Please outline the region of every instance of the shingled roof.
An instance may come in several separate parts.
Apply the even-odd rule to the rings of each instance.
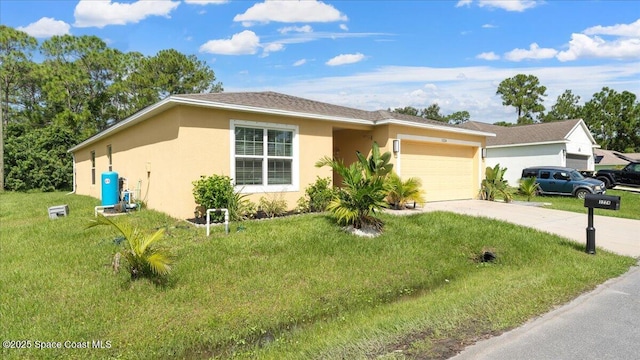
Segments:
[[[538,143],[561,142],[565,141],[570,133],[578,126],[584,125],[584,122],[580,119],[568,120],[545,123],[527,125],[511,126],[499,126],[485,123],[470,121],[463,124],[459,127],[475,130],[495,133],[497,136],[487,138],[487,146],[504,146],[520,144],[533,144]]]
[[[494,134],[475,129],[466,129],[450,124],[409,115],[391,112],[386,110],[368,111],[321,102],[274,92],[267,91],[265,92],[227,92],[203,94],[187,94],[173,95],[140,111],[69,149],[72,152],[84,147],[104,137],[122,130],[147,119],[172,107],[180,105],[205,107],[238,111],[299,117],[317,120],[324,120],[373,125],[391,123],[428,128],[457,133],[465,133],[490,137]]]
[[[269,110],[277,110],[288,111],[307,115],[314,117],[321,115],[358,120],[365,120],[374,123],[385,120],[401,120],[425,124],[457,128],[456,126],[441,122],[410,115],[391,112],[386,110],[368,111],[316,101],[275,92],[266,91],[264,92],[228,92],[201,94],[192,94],[174,95],[173,98],[179,98],[195,100],[213,103],[224,104]]]

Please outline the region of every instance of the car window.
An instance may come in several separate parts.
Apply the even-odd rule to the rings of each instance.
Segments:
[[[570,178],[568,173],[563,171],[559,171],[554,173],[553,178],[559,180],[566,180]]]
[[[585,180],[583,179],[585,179],[583,175],[577,171],[572,171],[571,174],[571,179],[575,181]]]
[[[536,172],[532,170],[527,170],[526,168],[523,172],[522,177],[525,178],[536,177]]]
[[[540,178],[543,179],[549,179],[550,177],[550,172],[548,171],[541,171],[540,174]]]

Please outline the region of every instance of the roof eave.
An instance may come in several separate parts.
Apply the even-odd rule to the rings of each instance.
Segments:
[[[546,141],[542,142],[522,143],[507,144],[495,145],[487,145],[487,148],[499,148],[511,147],[532,146],[539,145],[560,144],[565,144],[570,142],[567,140],[559,140],[557,141]]]
[[[437,130],[451,133],[473,135],[489,137],[495,137],[496,134],[488,132],[473,130],[462,128],[458,128],[435,125],[436,124],[430,124],[415,122],[405,120],[391,119],[383,119],[385,120],[376,121],[374,125],[381,125],[390,124],[406,126],[411,127],[415,127],[425,129]]]
[[[373,121],[364,119],[342,117],[319,114],[301,112],[269,108],[233,104],[183,98],[178,97],[174,97],[173,100],[178,103],[186,105],[191,105],[212,108],[256,113],[294,117],[298,117],[312,119],[360,124],[369,125],[373,125]]]

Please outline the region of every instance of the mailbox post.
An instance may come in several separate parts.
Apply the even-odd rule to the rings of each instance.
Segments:
[[[620,196],[613,196],[593,194],[586,194],[584,201],[584,206],[588,208],[588,225],[586,229],[586,252],[590,254],[595,254],[596,251],[595,246],[595,231],[593,217],[594,219],[594,208],[599,208],[603,209],[616,210],[620,209]]]

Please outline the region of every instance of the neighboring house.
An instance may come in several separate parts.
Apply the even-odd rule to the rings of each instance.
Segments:
[[[630,162],[618,156],[619,152],[609,150],[599,149],[594,149],[594,153],[595,165],[596,170],[603,169],[617,168],[621,168]],[[621,154],[624,156],[625,154]]]
[[[593,151],[598,146],[583,120],[578,119],[528,125],[523,125],[507,127],[472,121],[459,125],[463,128],[494,133],[495,137],[487,139],[486,165],[492,167],[497,164],[508,169],[504,178],[513,186],[518,186],[522,171],[525,167],[540,166],[560,166],[589,171],[595,171]]]
[[[484,174],[482,149],[490,132],[467,129],[417,117],[383,111],[366,111],[319,102],[273,92],[174,95],[146,108],[70,149],[74,159],[74,190],[79,194],[101,198],[101,173],[112,169],[127,180],[128,187],[152,208],[179,218],[193,217],[195,205],[192,182],[204,175],[220,174],[231,176],[238,190],[250,194],[250,200],[256,202],[263,196],[282,196],[291,208],[295,207],[298,199],[305,195],[305,188],[316,181],[317,177],[332,177],[332,171],[329,167],[317,168],[315,163],[324,156],[340,158],[348,164],[356,160],[356,150],[369,154],[373,141],[380,145],[382,151],[393,152],[394,169],[402,178],[417,177],[422,179],[427,201],[475,198]]]

